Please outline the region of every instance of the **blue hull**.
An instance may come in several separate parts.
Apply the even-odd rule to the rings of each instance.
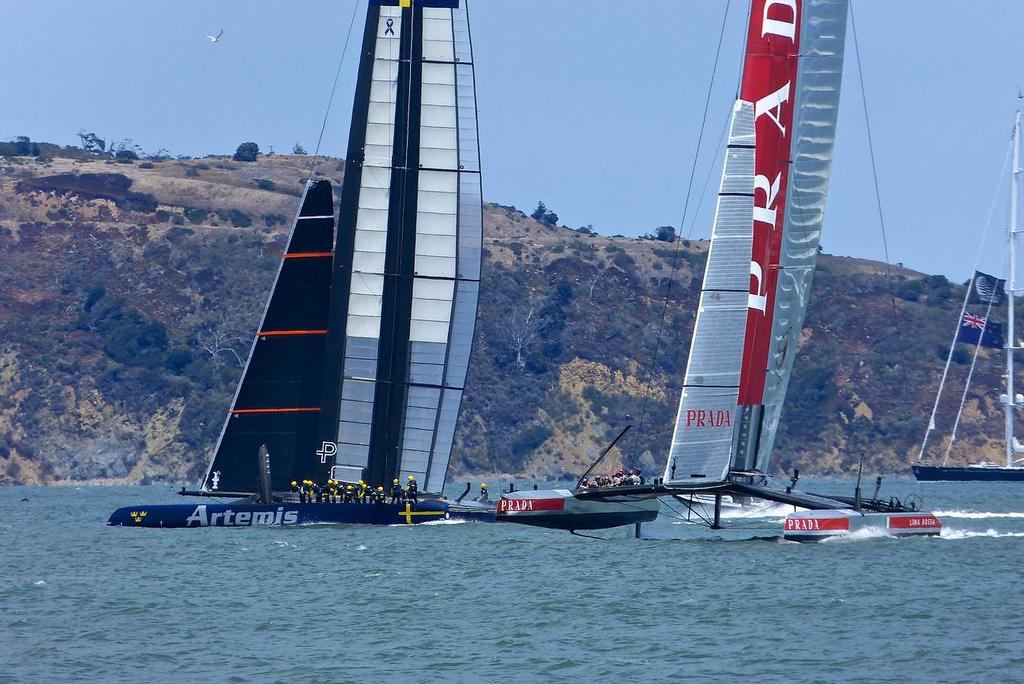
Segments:
[[[1024,481],[1024,468],[1020,467],[984,466],[954,467],[932,466],[923,466],[913,465],[912,469],[915,477],[918,481]]]
[[[286,502],[271,504],[237,503],[217,503],[146,505],[119,508],[110,517],[107,524],[118,526],[168,528],[213,527],[294,526],[308,524],[377,524],[381,525],[412,524],[449,519],[494,520],[494,512],[451,512],[447,502],[427,501],[413,504],[331,503],[309,504]]]

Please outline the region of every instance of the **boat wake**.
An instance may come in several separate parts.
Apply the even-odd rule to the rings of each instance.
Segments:
[[[1000,532],[994,529],[990,529],[983,531],[973,531],[945,528],[941,532],[940,538],[950,540],[959,540],[973,538],[1016,538],[1024,537],[1024,532]]]
[[[723,519],[771,518],[777,519],[781,522],[788,514],[800,509],[791,505],[774,503],[766,503],[752,506],[744,506],[738,509],[723,510],[722,515]]]
[[[1024,512],[983,512],[960,510],[953,510],[944,511],[935,511],[935,515],[941,518],[980,519],[994,519],[998,518],[1009,519],[1016,519],[1014,518],[1024,519]]]
[[[880,527],[865,527],[856,530],[848,534],[839,535],[822,539],[820,543],[827,543],[831,544],[838,543],[848,543],[886,538],[891,539],[896,538],[884,528]]]
[[[456,525],[463,524],[470,522],[464,519],[456,519],[446,519],[430,520],[419,524],[431,526]]]

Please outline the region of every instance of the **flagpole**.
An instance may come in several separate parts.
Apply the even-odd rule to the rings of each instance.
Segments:
[[[939,404],[950,367],[953,355],[970,295],[973,289],[977,272],[975,271],[968,283],[958,320],[942,373],[927,428],[918,455],[919,463],[923,460],[930,433],[936,429],[935,420]]]
[[[1009,238],[1009,265],[1008,272],[1009,286],[1008,309],[1008,326],[1009,336],[1007,344],[1007,396],[1004,404],[1006,449],[1006,467],[1012,467],[1015,453],[1014,444],[1014,416],[1015,406],[1013,357],[1015,348],[1014,303],[1016,290],[1015,271],[1015,248],[1017,229],[1018,182],[1021,170],[1019,162],[1020,128],[1021,114],[1019,109],[1015,115],[1013,134],[1013,154],[1011,186],[1011,196]]]

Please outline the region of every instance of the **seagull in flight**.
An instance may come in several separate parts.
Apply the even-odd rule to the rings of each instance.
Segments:
[[[219,41],[225,30],[221,29],[216,36],[210,35],[206,35],[206,38],[212,43],[220,42]]]

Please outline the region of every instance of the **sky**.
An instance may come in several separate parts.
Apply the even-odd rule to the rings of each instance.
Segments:
[[[692,169],[694,189],[682,234],[696,238],[709,236],[721,162],[721,134],[737,90],[747,2],[738,0],[469,0],[476,62],[485,198],[530,211],[541,199],[571,227],[591,225],[602,234],[638,235],[661,225],[680,225]],[[353,13],[356,19],[320,151],[340,157],[346,146],[359,38],[367,0],[306,0],[302,4],[263,0],[110,0],[87,4],[77,0],[0,0],[0,14],[8,28],[0,42],[0,139],[18,136],[73,145],[81,128],[109,139],[131,139],[149,153],[162,148],[181,155],[229,154],[242,141],[256,141],[263,150],[289,151],[296,142],[314,151]],[[1024,4],[1018,0],[854,0],[862,74],[858,72],[853,36],[849,29],[838,135],[823,238],[825,252],[847,256],[884,259],[863,104],[866,99],[891,262],[962,281],[969,275],[1000,177],[1019,87],[1024,88]],[[1002,274],[1007,202],[1005,180],[980,262],[981,269]],[[717,75],[710,80],[723,17],[725,24]],[[709,107],[703,143],[697,147],[705,103]],[[215,45],[204,37],[223,28],[225,36]]]

